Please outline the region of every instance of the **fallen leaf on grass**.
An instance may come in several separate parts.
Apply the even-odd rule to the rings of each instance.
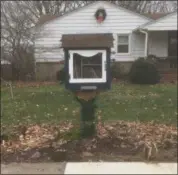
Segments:
[[[94,155],[90,152],[83,152],[82,155],[84,157],[90,157]]]
[[[31,157],[32,159],[36,159],[40,157],[41,156],[40,151],[39,153],[38,151],[34,153]]]
[[[66,147],[68,146],[68,141],[63,138],[64,134],[70,132],[74,131],[74,124],[68,121],[62,122],[59,124],[52,125],[48,124],[26,126],[25,138],[22,134],[19,135],[18,140],[8,140],[1,143],[1,150],[3,154],[10,152],[12,153],[18,151],[27,151],[34,148],[41,148],[48,147],[51,142],[54,149],[60,149],[71,150],[80,149],[81,153],[83,151],[85,156],[91,156],[93,150],[100,150],[104,148],[110,150],[123,148],[129,150],[141,150],[146,153],[146,158],[148,159],[156,157],[157,154],[159,154],[159,149],[177,148],[177,128],[173,126],[167,126],[163,124],[156,124],[154,121],[146,123],[136,122],[116,121],[107,123],[103,122],[100,115],[97,125],[97,134],[95,138],[89,139],[84,139],[72,141],[70,141],[71,143],[70,149]]]

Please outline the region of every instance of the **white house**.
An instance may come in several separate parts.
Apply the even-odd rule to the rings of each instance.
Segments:
[[[44,79],[48,79],[55,78],[57,70],[59,70],[60,61],[64,59],[63,49],[60,48],[61,44],[60,40],[63,34],[108,33],[112,33],[114,38],[112,52],[112,58],[124,66],[126,72],[129,70],[131,63],[139,57],[144,57],[150,55],[154,55],[161,58],[163,60],[170,60],[169,58],[177,58],[177,11],[170,14],[139,14],[109,2],[105,1],[96,1],[62,16],[46,16],[42,17],[36,27],[35,48],[36,72],[37,78]],[[102,23],[98,23],[95,17],[95,13],[100,8],[105,9],[106,17]],[[175,67],[174,61],[171,65],[166,62],[166,66],[171,68]]]

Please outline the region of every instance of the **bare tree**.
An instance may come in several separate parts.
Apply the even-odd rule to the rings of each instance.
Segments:
[[[110,1],[118,5],[134,11],[136,12],[143,13],[167,13],[172,12],[176,10],[177,10],[177,1],[163,1],[157,0],[159,1],[145,0],[140,0],[128,1],[124,1],[117,0],[113,1]]]
[[[31,35],[30,30],[31,26],[29,25],[30,23],[26,17],[26,16],[21,14],[18,4],[11,1],[5,1],[1,2],[1,44],[4,50],[4,54],[6,59],[7,55],[11,62],[13,66],[16,65],[16,69],[19,69],[23,64],[23,62],[25,62],[27,58],[25,59],[24,59],[29,50],[29,47],[31,43],[30,38],[31,40]],[[26,70],[25,67],[24,70]],[[12,63],[17,63],[15,64]]]
[[[3,58],[8,59],[11,61],[14,72],[13,75],[16,75],[16,79],[23,75],[23,80],[28,73],[27,66],[32,68],[33,62],[33,38],[34,36],[32,30],[35,25],[41,16],[46,15],[62,15],[66,12],[74,9],[85,4],[80,1],[67,1],[61,0],[63,1],[1,1],[1,47],[3,47]]]

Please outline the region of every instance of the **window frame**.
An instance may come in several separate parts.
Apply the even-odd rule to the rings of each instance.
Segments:
[[[124,33],[126,34],[122,33],[124,34],[117,34],[116,38],[117,36],[116,43],[117,41],[116,46],[116,53],[119,55],[129,55],[130,54],[131,42],[131,34],[128,34]],[[128,52],[126,53],[120,53],[118,49],[119,41],[119,36],[128,36]],[[121,43],[120,45],[122,45]]]
[[[107,55],[106,50],[70,50],[69,53],[69,72],[70,76],[69,83],[96,83],[94,82],[99,83],[107,82],[106,81],[106,75],[107,73],[105,68],[107,59]],[[102,54],[102,78],[74,78],[73,69],[73,54],[75,53],[83,55],[82,54],[82,53],[89,56],[92,55],[94,55],[98,53],[99,52],[103,53]]]

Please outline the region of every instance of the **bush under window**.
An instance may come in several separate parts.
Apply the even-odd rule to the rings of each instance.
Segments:
[[[141,58],[137,60],[133,63],[133,64],[130,71],[129,76],[130,81],[135,84],[154,84],[158,83],[160,79],[160,75],[155,65],[152,63],[142,58]]]
[[[112,60],[111,63],[111,78],[121,79],[125,78],[125,76],[122,71],[120,65],[114,60]]]
[[[65,81],[66,74],[64,68],[60,69],[62,70],[57,71],[56,76],[57,80],[61,82],[62,83],[66,82]]]

